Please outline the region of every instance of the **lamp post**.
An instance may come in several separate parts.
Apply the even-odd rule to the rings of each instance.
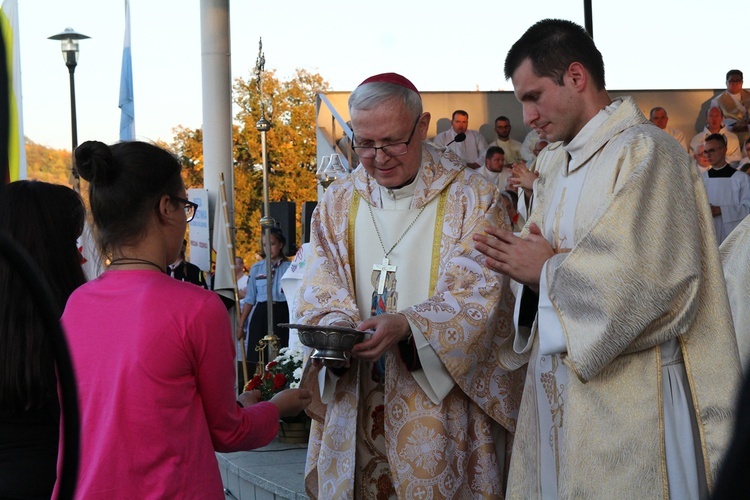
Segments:
[[[61,41],[62,52],[65,63],[69,70],[70,88],[71,116],[72,142],[72,155],[77,147],[77,125],[76,114],[74,74],[79,54],[78,41],[83,39],[87,39],[91,37],[76,32],[73,28],[68,27],[61,33],[48,37],[48,39],[57,40]],[[73,176],[77,180],[79,175],[73,166]]]

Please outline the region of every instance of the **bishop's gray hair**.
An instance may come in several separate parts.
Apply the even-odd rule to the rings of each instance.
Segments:
[[[397,84],[386,82],[369,82],[361,85],[354,90],[349,97],[348,104],[350,115],[355,111],[368,110],[372,109],[391,99],[396,99],[405,105],[415,119],[423,112],[422,103],[420,95],[412,90]]]

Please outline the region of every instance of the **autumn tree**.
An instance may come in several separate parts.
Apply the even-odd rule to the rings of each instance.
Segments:
[[[329,90],[329,86],[320,75],[298,69],[293,77],[286,81],[279,80],[273,70],[263,74],[264,115],[272,125],[267,134],[267,153],[269,168],[269,201],[295,201],[297,210],[297,229],[296,239],[299,243],[301,234],[300,215],[303,202],[317,200],[316,165],[315,99],[317,93]],[[263,179],[261,137],[256,126],[261,117],[261,106],[256,77],[248,79],[239,78],[235,81],[233,99],[238,110],[233,128],[234,184],[236,242],[238,255],[251,256],[260,250],[260,221],[263,204]],[[187,187],[199,187],[203,185],[202,131],[178,128],[171,148],[178,156],[184,168],[184,177]]]
[[[70,186],[71,154],[69,150],[50,148],[36,143],[25,137],[25,148],[27,164],[27,177],[30,179]]]
[[[174,136],[172,145],[168,147],[177,155],[180,162],[183,166],[183,177],[187,187],[202,187],[204,183],[203,166],[202,129],[191,130],[180,126],[173,129]]]

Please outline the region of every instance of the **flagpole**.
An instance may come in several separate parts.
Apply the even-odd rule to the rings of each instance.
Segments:
[[[219,188],[220,201],[225,221],[224,228],[227,243],[225,248],[227,253],[227,262],[234,263],[234,250],[232,234],[230,227],[228,212],[228,204],[226,194],[224,175],[222,171],[220,174],[220,183]],[[234,309],[235,313],[234,323],[242,327],[239,323],[241,315],[240,311],[239,294],[236,277],[236,273],[233,272],[233,288],[235,305]],[[241,358],[244,383],[243,388],[249,381],[247,369],[246,354],[243,339],[240,343]]]

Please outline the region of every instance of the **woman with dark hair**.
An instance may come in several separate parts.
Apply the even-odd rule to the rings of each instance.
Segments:
[[[242,309],[240,325],[244,325],[248,316],[252,312],[247,331],[240,329],[238,335],[239,341],[244,341],[246,334],[248,338],[246,347],[247,357],[251,374],[259,358],[259,353],[255,349],[259,341],[268,333],[268,294],[267,263],[264,257],[250,268],[245,298],[241,301]],[[274,334],[279,338],[279,348],[288,346],[289,340],[289,329],[276,326],[280,323],[289,323],[289,311],[286,297],[281,287],[281,279],[291,264],[284,254],[283,250],[286,244],[286,239],[281,229],[273,226],[269,231],[271,260],[271,290],[273,305]],[[265,257],[266,242],[264,236],[263,241],[262,255]],[[265,362],[272,361],[266,358]]]
[[[81,177],[90,182],[89,194],[97,241],[110,266],[100,277],[79,288],[71,297],[62,317],[77,377],[81,416],[81,460],[77,494],[82,497],[133,498],[224,498],[221,479],[214,452],[247,450],[268,444],[277,434],[279,417],[296,415],[309,403],[310,391],[286,390],[268,402],[258,402],[259,392],[245,392],[234,400],[234,349],[228,313],[216,294],[165,275],[165,267],[178,257],[188,221],[194,216],[196,205],[188,200],[178,161],[169,153],[153,145],[135,141],[109,145],[89,140],[75,150],[75,160]]]
[[[55,481],[59,436],[59,409],[55,368],[50,334],[42,324],[39,303],[33,298],[25,280],[0,256],[0,498],[50,498]],[[49,305],[61,313],[72,291],[85,282],[76,240],[82,231],[85,211],[80,195],[64,186],[35,181],[21,180],[0,187],[0,229],[15,240],[31,257],[52,291],[56,302]]]

